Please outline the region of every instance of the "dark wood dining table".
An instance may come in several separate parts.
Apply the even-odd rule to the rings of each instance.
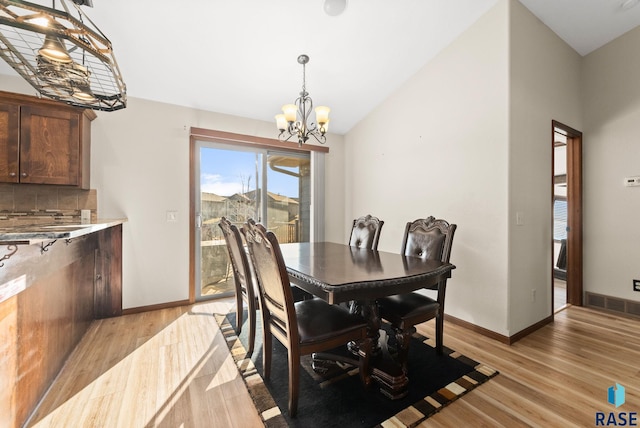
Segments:
[[[379,384],[383,394],[392,399],[402,398],[407,392],[408,380],[398,364],[392,360],[386,351],[386,343],[380,343],[380,333],[381,323],[375,299],[386,296],[409,292],[422,288],[435,288],[439,282],[450,278],[454,265],[435,260],[424,260],[420,258],[393,253],[348,246],[350,245],[327,242],[281,244],[281,249],[284,261],[292,284],[332,304],[349,303],[352,310],[357,310],[366,318],[369,325],[368,334],[377,345],[374,351],[371,378]],[[323,354],[314,356],[314,361],[330,360],[336,356]],[[340,362],[355,363],[339,357]]]

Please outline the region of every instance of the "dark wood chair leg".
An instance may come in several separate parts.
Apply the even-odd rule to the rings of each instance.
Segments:
[[[400,329],[396,329],[396,338],[398,346],[397,352],[398,356],[398,361],[400,364],[405,375],[408,373],[408,354],[411,338],[416,331],[415,327],[412,326],[404,330]]]
[[[290,349],[288,351],[289,369],[289,414],[293,419],[297,414],[299,387],[300,355],[298,349]]]
[[[256,322],[256,312],[255,303],[250,302],[248,308],[248,313],[247,318],[249,325],[249,332],[248,345],[247,356],[251,356],[254,349],[255,342]]]
[[[443,324],[444,319],[443,315],[440,311],[436,317],[436,351],[437,355],[443,355]]]
[[[371,370],[372,372],[370,361],[371,363],[371,355],[373,351],[373,339],[369,338],[364,338],[359,344],[359,348],[358,352],[359,356],[359,370],[361,379],[365,387],[369,387],[372,385]]]
[[[243,300],[241,294],[237,293],[236,294],[236,332],[238,335],[241,333],[243,322],[243,317],[244,317],[243,313],[244,309]]]
[[[272,351],[272,337],[271,332],[267,331],[263,335],[263,361],[264,379],[266,380],[270,378],[271,363]]]
[[[444,308],[446,292],[446,281],[442,281],[438,287],[438,294],[437,298],[439,305],[438,311],[436,315],[436,351],[437,355],[443,355],[443,338],[444,316]]]

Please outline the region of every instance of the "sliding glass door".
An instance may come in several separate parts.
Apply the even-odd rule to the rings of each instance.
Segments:
[[[275,233],[280,243],[309,241],[311,228],[311,163],[309,154],[240,147],[232,145],[206,142],[196,142],[197,155],[195,173],[196,228],[195,232],[196,290],[196,300],[234,294],[234,279],[224,239],[218,224],[221,218],[225,217],[240,228],[249,218],[253,219]]]

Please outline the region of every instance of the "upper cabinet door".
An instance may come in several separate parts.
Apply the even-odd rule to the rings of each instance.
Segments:
[[[21,110],[20,137],[20,182],[38,184],[80,185],[80,114],[70,111],[46,107],[34,106],[23,106]]]
[[[19,180],[19,138],[20,110],[19,105],[0,103],[0,182],[7,183],[17,183]]]

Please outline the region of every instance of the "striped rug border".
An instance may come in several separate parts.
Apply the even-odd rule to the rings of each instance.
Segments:
[[[444,347],[444,353],[474,368],[471,372],[466,374],[437,391],[408,407],[376,426],[376,428],[411,428],[416,426],[470,391],[499,374],[497,370],[469,358],[456,351]],[[219,314],[215,313],[214,317],[221,331],[240,374],[241,374],[256,408],[266,428],[288,427],[287,422],[256,369],[251,358],[246,358],[246,350],[237,335],[226,314]],[[413,337],[432,347],[435,345],[433,340],[415,332]]]

